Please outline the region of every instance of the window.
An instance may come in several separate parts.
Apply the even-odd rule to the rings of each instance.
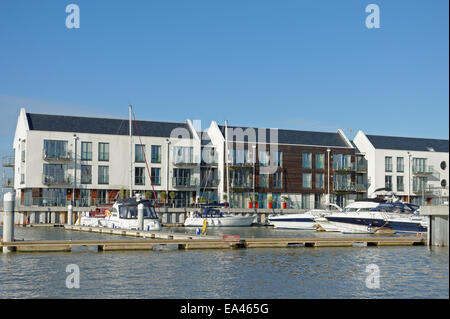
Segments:
[[[233,164],[235,165],[239,165],[248,164],[249,162],[249,154],[248,150],[242,149],[233,149]]]
[[[98,184],[109,184],[109,167],[107,166],[99,166],[98,169]]]
[[[151,148],[151,162],[154,163],[161,163],[161,146],[159,145],[152,145]]]
[[[151,168],[151,180],[153,185],[159,185],[161,184],[160,171],[162,169],[158,168]]]
[[[316,158],[315,167],[317,169],[324,169],[324,162],[325,154],[315,154],[315,160]]]
[[[194,163],[193,158],[193,147],[173,147],[173,160],[175,164],[190,164]]]
[[[135,185],[145,185],[145,168],[143,167],[136,167],[135,170]]]
[[[182,169],[174,168],[173,171],[173,185],[176,186],[195,186],[195,180],[192,179],[193,171],[190,169]]]
[[[392,190],[392,176],[386,175],[385,178],[385,188]]]
[[[427,182],[427,177],[414,176],[413,179],[413,192],[421,192],[422,190],[425,191]]]
[[[388,172],[392,172],[392,157],[390,157],[386,156],[385,159],[385,171]]]
[[[400,192],[404,191],[404,181],[403,176],[397,176],[397,191]]]
[[[259,151],[259,160],[260,166],[265,167],[267,167],[269,164],[269,153],[266,151]]]
[[[101,161],[109,161],[109,143],[99,143],[98,152],[98,160]]]
[[[280,167],[281,169],[282,165],[282,154],[284,153],[280,152],[274,152],[273,155],[273,164],[277,165],[276,166],[276,167]]]
[[[315,188],[318,189],[324,189],[324,174],[322,173],[318,173],[316,174],[315,175]]]
[[[301,194],[302,201],[301,202],[301,208],[304,209],[310,209],[311,207],[311,195],[313,194]]]
[[[404,172],[404,158],[402,157],[397,157],[397,172]]]
[[[231,185],[232,187],[241,188],[246,188],[250,187],[249,171],[246,169],[236,169],[231,172]]]
[[[90,161],[92,160],[92,142],[82,142],[81,145],[81,160]]]
[[[141,163],[145,162],[145,145],[137,144],[135,146],[135,162],[137,163]]]
[[[260,174],[259,177],[259,187],[262,188],[268,188],[269,186],[269,177],[268,179],[269,175],[267,174]]]
[[[92,182],[92,166],[90,165],[81,165],[81,184],[91,184]]]
[[[312,187],[312,174],[310,173],[303,173],[302,178],[302,188],[307,189],[311,189]]]
[[[333,179],[333,189],[339,191],[347,191],[352,190],[351,183],[351,175],[349,174],[334,174]]]
[[[444,170],[446,169],[446,162],[444,161],[443,160],[440,164],[441,169]]]
[[[419,172],[423,173],[426,172],[426,159],[424,158],[413,158],[413,172]]]
[[[352,166],[351,159],[351,155],[341,154],[336,154],[334,155],[333,156],[333,169],[336,170],[350,170]]]
[[[44,164],[43,171],[43,182],[45,185],[58,184],[69,184],[70,182],[70,178],[68,174],[68,166],[63,164]]]
[[[312,154],[310,153],[303,153],[302,156],[302,167],[306,169],[310,169],[312,168],[311,164],[311,160]]]
[[[273,179],[274,187],[275,188],[279,189],[282,188],[282,172],[276,172],[274,175],[274,181]]]
[[[44,140],[44,159],[68,159],[69,157],[69,153],[67,149],[68,143],[67,141]]]

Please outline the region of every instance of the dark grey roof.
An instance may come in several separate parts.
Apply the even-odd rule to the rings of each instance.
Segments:
[[[431,151],[433,150],[437,152],[449,152],[449,140],[441,139],[431,139],[421,138],[401,137],[383,136],[373,135],[366,135],[369,140],[375,148],[382,149],[395,149],[400,150],[423,151]]]
[[[100,134],[123,135],[129,135],[129,119],[113,119],[69,116],[53,115],[35,114],[27,113],[27,117],[30,130],[66,132],[83,133]],[[136,121],[140,137],[141,136],[169,137],[174,129],[181,128],[186,129],[191,139],[192,134],[187,124],[185,123],[158,122],[152,121]],[[133,135],[138,135],[134,123],[132,123],[132,131]]]
[[[305,131],[295,130],[277,129],[278,133],[278,143],[282,144],[303,145],[323,146],[338,147],[345,147],[350,148],[342,136],[337,132],[323,132]],[[264,129],[266,134],[266,138],[265,142],[270,142],[270,129]],[[233,136],[233,141],[248,141],[248,135],[243,138],[236,139],[236,136]],[[245,132],[248,127],[227,126],[229,129],[233,129],[240,128]],[[256,141],[259,142],[258,137],[258,128],[249,128],[254,130],[256,137]],[[225,126],[219,126],[222,133],[225,137]],[[228,138],[231,140],[231,137]]]

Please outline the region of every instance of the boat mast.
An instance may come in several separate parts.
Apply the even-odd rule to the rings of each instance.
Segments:
[[[132,168],[133,164],[132,157],[132,106],[130,103],[129,108],[129,144],[130,162],[130,174],[129,172],[130,182],[129,186],[130,192],[130,198],[132,198],[133,197],[132,192]]]
[[[228,209],[232,208],[231,207],[230,202],[231,201],[229,189],[230,189],[229,174],[229,159],[228,140],[228,122],[229,121],[225,120],[225,153],[226,169],[227,191],[227,195]]]

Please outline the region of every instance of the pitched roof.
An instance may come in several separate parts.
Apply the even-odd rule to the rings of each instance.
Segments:
[[[35,114],[27,113],[27,118],[30,130],[68,132],[98,134],[121,135],[129,135],[129,119],[116,119],[70,116]],[[140,136],[170,137],[174,129],[186,129],[191,139],[192,134],[187,124],[185,123],[159,122],[151,121],[136,121]],[[132,123],[132,134],[137,135],[135,125]]]
[[[277,129],[278,133],[278,143],[282,144],[303,145],[321,146],[340,147],[349,147],[344,138],[337,132],[323,132],[305,131],[295,130]],[[233,135],[233,141],[241,141],[248,142],[248,136],[238,137],[240,136]],[[270,129],[261,129],[265,130],[266,136],[265,142],[270,143]],[[248,128],[249,127],[228,126],[229,129],[241,129],[245,133]],[[258,143],[258,128],[249,128],[254,130],[256,136],[256,140]],[[219,126],[222,133],[225,137],[225,126]]]
[[[369,140],[375,148],[382,149],[410,150],[413,151],[426,151],[445,152],[449,152],[449,140],[441,139],[414,138],[408,137],[378,136],[380,135],[366,135]]]

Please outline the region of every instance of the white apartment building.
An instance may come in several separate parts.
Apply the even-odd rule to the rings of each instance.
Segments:
[[[403,200],[422,205],[438,204],[448,201],[449,194],[448,190],[449,174],[449,141],[442,139],[433,139],[368,135],[359,130],[353,141],[356,146],[365,157],[367,161],[368,192],[369,196],[374,193],[377,188],[388,188]]]
[[[132,136],[130,141],[128,119],[113,119],[35,114],[27,113],[23,107],[19,115],[13,144],[14,152],[14,187],[16,191],[16,197],[22,205],[65,206],[72,200],[75,188],[75,206],[88,206],[110,201],[118,197],[121,192],[127,196],[131,185],[132,191],[142,193],[153,199],[153,188],[158,196],[163,192],[172,195],[171,202],[179,206],[185,206],[196,201],[200,190],[200,149],[201,141],[190,120],[183,123],[140,121],[132,124]],[[131,148],[131,166],[130,163],[130,144]]]

